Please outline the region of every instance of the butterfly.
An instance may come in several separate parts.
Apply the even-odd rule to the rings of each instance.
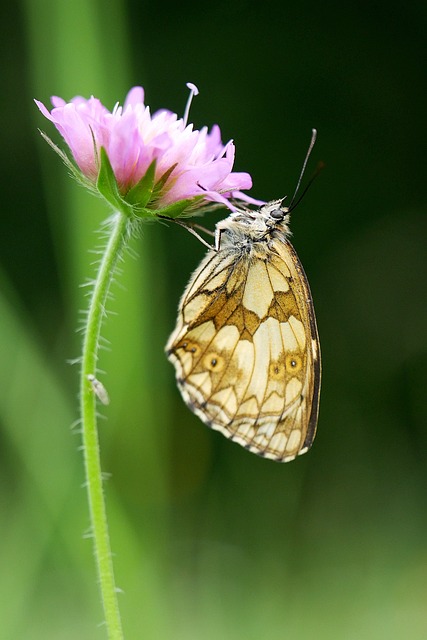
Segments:
[[[255,210],[237,210],[216,225],[215,247],[210,250],[192,276],[179,304],[177,324],[166,346],[166,354],[175,367],[178,387],[186,404],[205,424],[258,455],[284,463],[309,450],[315,437],[318,416],[321,368],[319,340],[312,298],[304,269],[290,241],[289,217],[292,206],[284,207],[283,200],[274,200]]]

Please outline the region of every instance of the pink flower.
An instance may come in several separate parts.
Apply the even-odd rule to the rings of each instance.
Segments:
[[[111,113],[98,99],[92,97],[88,100],[77,96],[68,103],[58,97],[52,97],[53,110],[49,111],[42,103],[35,101],[44,116],[53,122],[69,147],[76,163],[81,171],[91,182],[96,183],[100,166],[100,148],[105,148],[122,198],[143,178],[151,164],[155,161],[155,172],[154,185],[167,176],[150,207],[157,209],[196,196],[202,196],[204,200],[215,201],[235,209],[228,199],[235,198],[258,203],[239,191],[252,188],[252,180],[248,173],[232,172],[236,148],[232,141],[223,145],[219,127],[215,124],[209,132],[207,126],[195,131],[192,124],[187,124],[188,111],[193,95],[198,93],[197,88],[189,83],[191,92],[184,119],[167,110],[160,110],[151,115],[149,107],[144,105],[144,91],[142,87],[135,87],[130,90],[122,107],[117,104]]]

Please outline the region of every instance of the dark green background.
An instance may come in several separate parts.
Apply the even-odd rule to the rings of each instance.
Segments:
[[[263,2],[163,3],[27,2],[10,4],[1,26],[2,64],[2,167],[0,358],[0,519],[0,607],[4,638],[18,640],[104,638],[90,542],[81,538],[88,525],[78,431],[69,427],[77,417],[78,370],[66,362],[79,355],[78,314],[87,304],[78,285],[95,274],[88,251],[101,243],[95,232],[107,214],[101,203],[81,191],[37,133],[37,126],[59,140],[32,103],[32,97],[95,95],[111,108],[135,84],[145,85],[147,104],[183,113],[189,80],[201,89],[190,114],[196,126],[220,124],[224,141],[233,138],[237,147],[235,170],[250,171],[254,181],[253,196],[266,200],[292,195],[313,127],[319,131],[310,166],[323,159],[326,167],[292,217],[293,241],[309,277],[317,313],[324,369],[318,436],[310,453],[284,466],[260,459],[205,428],[185,407],[174,385],[174,374],[162,350],[174,322],[178,298],[205,249],[181,229],[150,225],[132,246],[139,256],[128,256],[116,287],[104,333],[112,349],[101,353],[100,367],[112,401],[100,422],[103,468],[113,476],[105,484],[117,578],[125,593],[120,598],[127,638],[182,639],[422,639],[427,634],[426,448],[427,316],[426,293],[426,31],[426,2],[290,3]],[[204,221],[213,227],[217,213]]]

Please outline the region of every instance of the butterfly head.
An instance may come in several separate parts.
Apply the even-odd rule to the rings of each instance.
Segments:
[[[283,205],[284,197],[283,199],[275,200],[265,204],[260,208],[259,213],[265,220],[268,227],[276,225],[280,225],[282,223],[289,224],[290,213],[289,208],[284,206]]]
[[[290,214],[288,208],[283,206],[283,199],[279,199],[265,204],[256,210],[239,210],[231,213],[229,217],[219,222],[216,228],[216,248],[231,245],[235,247],[250,247],[255,242],[264,242],[277,233],[286,236],[290,235],[290,231],[288,226]]]
[[[276,231],[289,235],[290,233],[289,226],[290,216],[290,212],[288,207],[283,206],[284,199],[280,199],[269,202],[262,206],[256,213],[259,220],[258,224],[263,233],[267,235],[267,236]]]

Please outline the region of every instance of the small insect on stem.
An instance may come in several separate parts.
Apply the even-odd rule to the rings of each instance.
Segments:
[[[88,380],[91,384],[92,389],[95,394],[103,405],[108,405],[110,401],[108,393],[106,389],[102,383],[92,374],[88,374],[87,377]]]

